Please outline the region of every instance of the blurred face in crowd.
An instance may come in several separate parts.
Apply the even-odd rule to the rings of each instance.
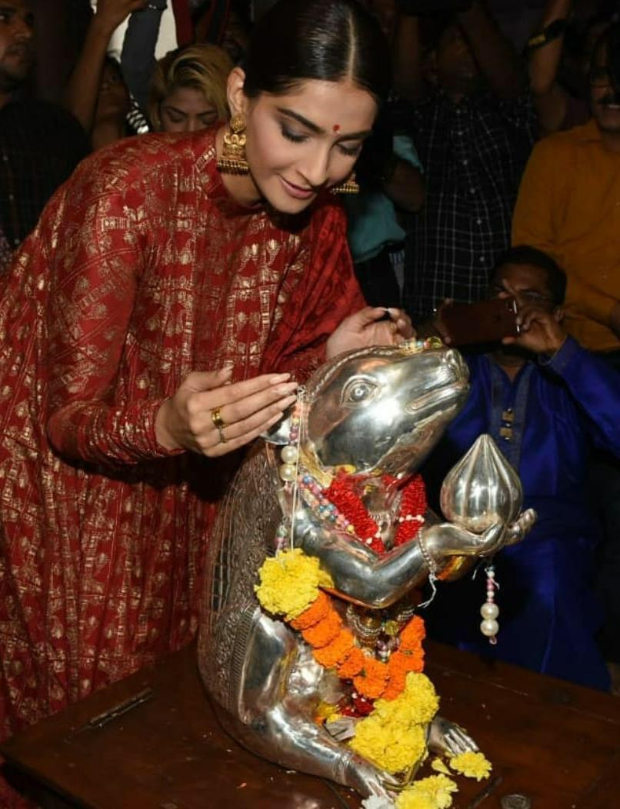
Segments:
[[[367,5],[368,9],[374,14],[386,37],[390,40],[393,38],[396,19],[396,6],[394,0],[368,0]]]
[[[549,285],[548,273],[542,268],[529,264],[506,264],[496,269],[492,282],[491,291],[492,297],[498,297],[514,295],[519,309],[525,306],[535,306],[550,312],[557,312],[558,319],[561,319],[561,310],[555,302],[552,290]]]
[[[226,26],[220,44],[223,49],[227,52],[235,64],[239,63],[243,58],[248,46],[249,36],[247,31],[241,19],[234,9],[230,9]]]
[[[480,83],[480,73],[472,51],[459,25],[452,25],[445,29],[440,38],[435,55],[435,71],[438,83],[448,92],[461,95],[467,95],[475,91]]]
[[[124,118],[130,110],[130,96],[118,66],[109,62],[105,63],[102,75],[95,117],[96,121],[113,118]]]
[[[321,190],[338,184],[350,175],[366,138],[370,135],[377,111],[377,104],[371,94],[346,80],[337,81],[307,80],[295,85],[287,94],[275,95],[264,93],[253,99],[248,99],[243,92],[244,72],[236,67],[229,78],[229,104],[233,113],[240,113],[245,118],[247,139],[246,152],[252,180],[258,193],[276,210],[289,214],[299,213],[311,204]]]
[[[592,113],[601,131],[613,135],[620,135],[620,95],[617,96],[613,88],[608,68],[607,45],[597,48],[590,71],[590,85]]]
[[[33,17],[27,0],[0,0],[0,91],[10,91],[21,84],[27,77],[33,62],[34,55],[33,42]]]
[[[168,132],[195,132],[210,126],[218,120],[218,112],[216,106],[208,100],[202,90],[194,87],[177,87],[160,103],[160,121],[162,130]]]

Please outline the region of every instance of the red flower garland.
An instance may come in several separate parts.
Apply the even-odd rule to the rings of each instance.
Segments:
[[[325,497],[337,507],[340,512],[355,529],[355,538],[361,540],[380,556],[387,552],[384,542],[378,534],[380,528],[370,515],[362,500],[353,490],[350,478],[343,473],[337,476],[323,493]],[[394,542],[394,548],[413,540],[424,523],[415,517],[423,517],[427,509],[427,502],[425,486],[421,475],[416,475],[403,489],[401,498],[400,515],[402,520],[399,524]],[[385,477],[387,485],[393,484],[396,479]],[[411,516],[415,519],[406,519]]]

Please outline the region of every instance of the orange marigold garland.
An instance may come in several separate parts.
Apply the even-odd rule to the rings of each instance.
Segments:
[[[349,629],[343,629],[339,633],[327,646],[319,649],[313,649],[315,659],[322,665],[327,668],[337,668],[345,662],[354,646],[354,637]]]
[[[405,688],[406,682],[406,673],[390,666],[390,678],[386,689],[383,694],[383,699],[390,701],[394,700],[402,694]]]
[[[331,604],[329,598],[325,592],[319,590],[319,594],[315,601],[300,615],[295,619],[291,621],[291,627],[298,631],[302,631],[313,626],[325,618],[331,608]]]
[[[359,694],[369,699],[374,700],[380,698],[387,688],[389,679],[389,672],[388,665],[367,655],[362,671],[358,675],[353,678],[353,684]]]
[[[318,597],[307,609],[291,622],[291,626],[301,631],[305,641],[312,646],[315,660],[327,668],[335,668],[340,678],[353,680],[353,684],[359,694],[367,699],[373,700],[379,698],[394,699],[403,691],[407,672],[422,672],[424,665],[424,654],[422,643],[425,637],[424,621],[418,616],[412,617],[401,631],[399,648],[391,656],[387,664],[379,661],[359,648],[351,631],[342,627],[342,619],[325,592],[320,592]]]
[[[411,671],[416,672],[421,672],[424,667],[424,654],[415,654],[403,652],[399,649],[391,655],[389,663],[390,668],[395,672],[402,672],[405,674]]]
[[[342,620],[339,614],[335,609],[331,608],[323,619],[320,620],[312,626],[302,631],[302,635],[305,641],[315,649],[320,649],[331,643],[338,635],[342,626]]]
[[[356,675],[360,673],[363,668],[366,657],[361,649],[357,645],[353,645],[349,650],[347,655],[341,664],[338,666],[337,671],[338,675],[343,679],[351,679]]]
[[[400,644],[400,649],[412,652],[417,651],[426,636],[426,631],[424,621],[418,616],[414,616],[401,631],[399,636]]]

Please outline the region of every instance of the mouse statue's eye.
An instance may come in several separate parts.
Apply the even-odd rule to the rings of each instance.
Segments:
[[[342,393],[341,402],[344,407],[353,408],[361,406],[366,404],[373,400],[380,386],[373,380],[365,377],[354,377],[347,382]]]

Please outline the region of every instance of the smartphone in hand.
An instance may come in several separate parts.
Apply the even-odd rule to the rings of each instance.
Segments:
[[[496,342],[500,341],[504,338],[518,336],[520,330],[517,321],[517,306],[515,298],[511,296],[471,304],[451,303],[445,305],[440,309],[439,317],[443,332],[450,340],[450,344],[455,346]]]

